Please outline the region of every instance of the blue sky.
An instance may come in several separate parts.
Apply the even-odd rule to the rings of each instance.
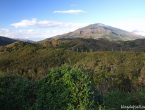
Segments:
[[[102,23],[108,25],[139,34],[145,36],[145,0],[0,0],[0,36],[4,36],[12,38],[28,39],[36,41],[42,40],[46,38],[76,30],[77,29],[84,26],[95,23]]]

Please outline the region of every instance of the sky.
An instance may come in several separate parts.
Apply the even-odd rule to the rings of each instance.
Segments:
[[[51,37],[69,32],[73,31],[79,28],[89,25],[89,24],[100,23],[114,27],[145,36],[145,0],[0,0],[0,36],[3,36],[11,38],[27,39],[35,41],[39,41]]]

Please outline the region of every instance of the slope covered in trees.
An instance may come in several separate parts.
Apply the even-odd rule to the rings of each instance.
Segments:
[[[145,39],[140,39],[129,41],[110,41],[103,39],[97,39],[99,40],[91,39],[84,39],[80,38],[74,39],[68,39],[62,38],[64,39],[54,40],[46,40],[39,42],[37,42],[47,48],[51,48],[53,47],[57,48],[61,48],[70,50],[80,52],[90,52],[90,50],[93,51],[136,51],[141,52],[145,51]]]
[[[143,49],[144,45],[144,40],[140,40],[121,42],[122,41],[114,42],[108,42],[104,40],[80,39],[68,40],[52,40],[35,43],[18,42],[5,46],[0,47],[0,94],[1,105],[0,105],[3,109],[11,109],[6,107],[18,108],[16,109],[20,110],[25,109],[48,108],[49,103],[51,99],[55,100],[61,105],[67,105],[62,107],[62,109],[82,109],[86,110],[87,107],[96,108],[102,108],[106,109],[113,108],[119,110],[121,105],[143,105],[145,102],[145,91],[145,54]],[[102,50],[106,43],[108,50]],[[56,97],[62,100],[64,97],[64,102],[56,100]],[[94,95],[88,94],[91,90],[95,93]],[[69,99],[65,98],[64,94],[68,94]],[[84,92],[79,92],[76,94],[74,93],[79,90],[83,91],[84,88]],[[78,88],[80,89],[74,88],[73,88],[75,83]],[[90,101],[90,97],[96,97],[92,99]],[[113,45],[110,49],[109,45]],[[80,97],[84,94],[85,97]],[[58,90],[57,93],[53,91]],[[56,105],[55,108],[60,107]],[[89,91],[90,87],[93,88]],[[55,94],[54,98],[52,94]],[[14,101],[17,104],[13,104]],[[91,86],[88,85],[91,83]],[[82,49],[82,45],[84,46]],[[85,45],[87,48],[86,50]]]
[[[43,78],[37,81],[33,81],[31,80],[25,79],[17,75],[3,75],[1,72],[0,83],[1,87],[0,91],[1,95],[0,99],[1,103],[0,106],[1,110],[23,110],[27,109],[50,110],[55,110],[59,109],[64,110],[71,110],[75,109],[80,110],[95,109],[102,103],[101,98],[101,97],[95,88],[88,75],[84,74],[80,69],[74,69],[70,67],[61,67],[63,68],[53,70]]]

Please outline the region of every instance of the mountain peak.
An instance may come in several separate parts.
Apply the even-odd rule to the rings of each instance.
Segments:
[[[104,24],[100,23],[97,23],[93,24],[90,25],[94,26],[107,26]]]
[[[72,32],[61,35],[59,35],[52,38],[57,39],[62,39],[66,38],[64,39],[71,38],[87,38],[98,39],[102,38],[110,41],[116,41],[120,40],[123,41],[130,40],[134,40],[140,38],[142,38],[142,36],[123,30],[113,27],[100,23],[95,23],[97,24],[91,24],[87,26],[76,30]]]
[[[85,30],[83,29],[94,29],[94,28],[106,26],[107,25],[105,25],[101,23],[94,23],[96,24],[91,24],[85,27],[79,29]]]

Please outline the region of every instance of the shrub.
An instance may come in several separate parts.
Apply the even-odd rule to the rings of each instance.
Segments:
[[[27,109],[32,107],[35,102],[35,96],[36,98],[34,91],[35,90],[34,87],[35,87],[33,82],[29,80],[25,79],[22,78],[16,75],[5,75],[0,77],[0,103],[1,101],[0,106],[1,110],[22,110]]]
[[[41,79],[38,83],[38,90],[36,107],[37,109],[48,110],[58,110],[56,109],[63,110],[71,110],[75,109],[80,110],[92,109],[98,107],[98,103],[99,105],[101,102],[100,96],[94,87],[89,77],[80,70],[82,69],[75,69],[68,67],[63,67],[59,69],[51,71],[45,78]]]
[[[129,93],[127,92],[123,92],[118,89],[108,93],[109,94],[105,94],[103,98],[104,98],[104,102],[105,108],[109,109],[113,108],[112,109],[114,108],[114,110],[121,110],[121,105],[127,106],[134,105],[138,105],[136,106],[140,105],[144,106],[145,102],[145,89],[143,88],[141,88],[137,91],[133,91]]]

